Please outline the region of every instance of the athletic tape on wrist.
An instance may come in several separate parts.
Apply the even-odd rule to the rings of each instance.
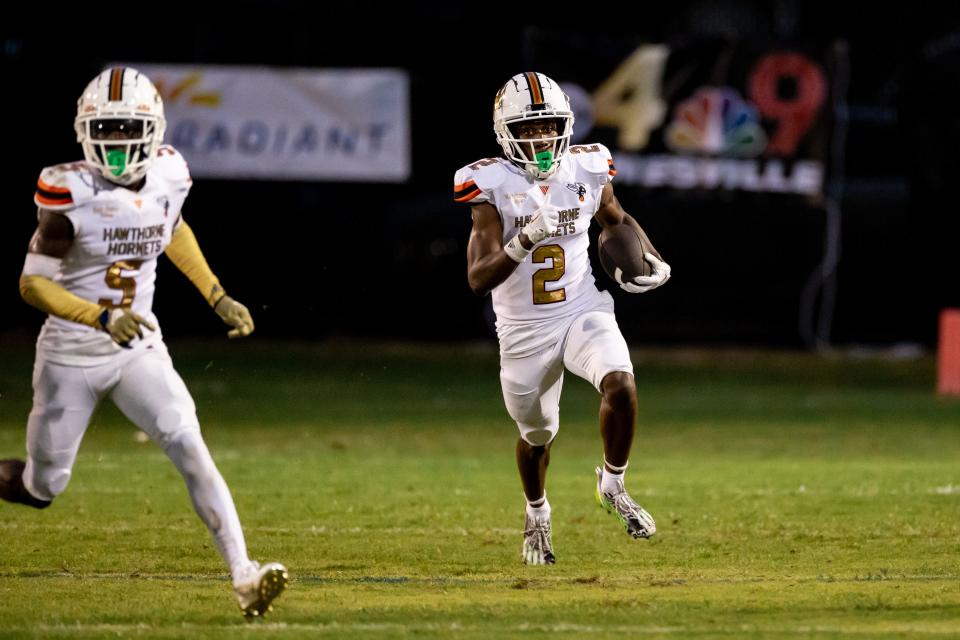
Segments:
[[[520,263],[528,256],[531,250],[524,248],[520,242],[519,235],[518,233],[504,246],[504,250],[513,261]]]

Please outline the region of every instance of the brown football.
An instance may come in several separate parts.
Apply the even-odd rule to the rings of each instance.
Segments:
[[[605,227],[599,236],[598,251],[601,264],[608,275],[616,281],[615,271],[618,267],[622,273],[622,280],[627,281],[637,276],[649,276],[652,272],[652,266],[643,257],[644,253],[649,252],[660,258],[659,254],[645,235],[626,223]]]

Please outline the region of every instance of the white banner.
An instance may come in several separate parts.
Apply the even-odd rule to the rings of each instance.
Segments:
[[[157,85],[164,101],[167,124],[165,140],[186,157],[193,175],[202,177],[344,181],[402,182],[410,175],[409,83],[406,71],[389,69],[351,69],[319,70],[134,64]]]

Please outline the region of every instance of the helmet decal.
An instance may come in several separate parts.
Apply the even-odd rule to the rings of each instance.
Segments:
[[[544,106],[543,91],[537,74],[533,72],[525,72],[523,75],[526,81],[528,90],[531,96],[531,106],[533,110],[542,110]]]
[[[124,72],[124,68],[113,68],[111,72],[108,94],[111,101],[122,101],[122,89]]]

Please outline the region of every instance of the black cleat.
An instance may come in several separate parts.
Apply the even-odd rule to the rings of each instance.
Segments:
[[[17,459],[0,460],[0,498],[8,502],[23,504],[39,509],[44,509],[50,505],[51,501],[40,500],[31,495],[23,485],[22,476],[25,466],[25,462]]]

